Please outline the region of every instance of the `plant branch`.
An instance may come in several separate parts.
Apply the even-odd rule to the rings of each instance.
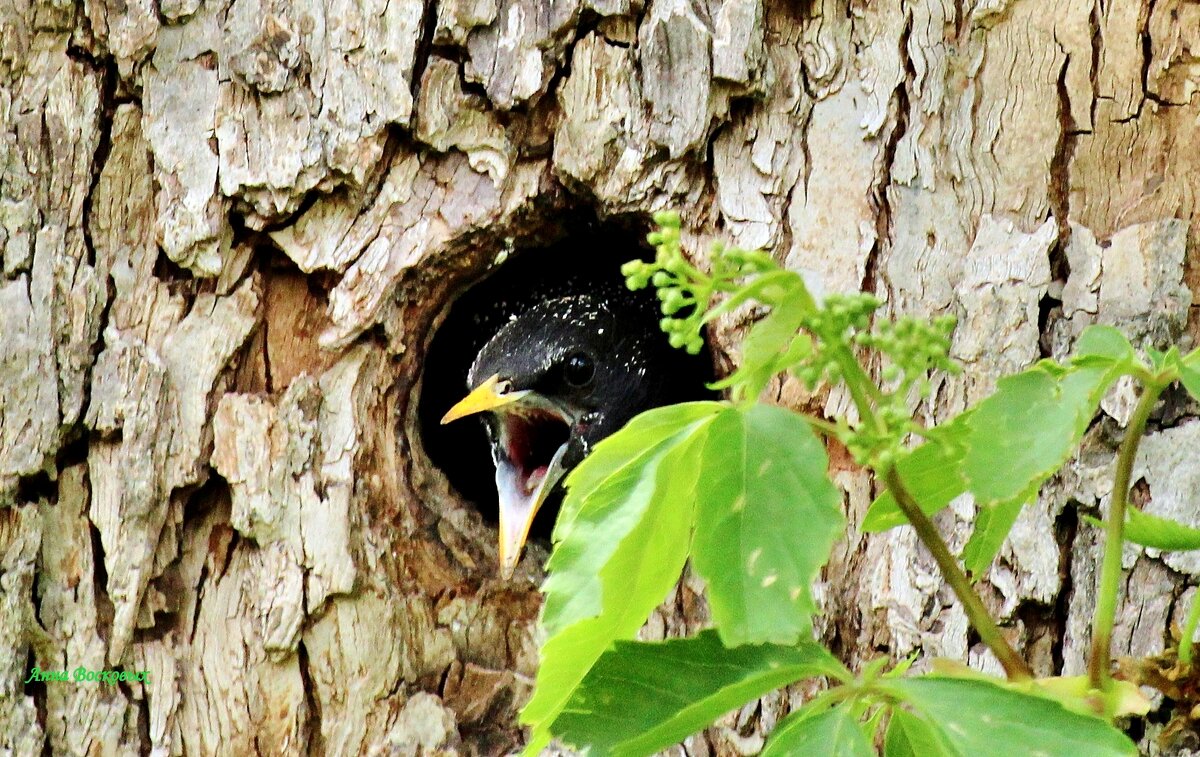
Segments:
[[[1100,582],[1088,668],[1090,686],[1103,692],[1109,691],[1112,685],[1111,670],[1111,641],[1121,578],[1121,560],[1124,542],[1125,519],[1133,465],[1150,414],[1167,383],[1157,383],[1151,376],[1151,383],[1146,384],[1119,449],[1110,506],[1105,521],[1105,543]]]
[[[884,479],[888,490],[892,492],[899,507],[915,530],[921,541],[933,556],[946,580],[963,606],[968,619],[982,640],[999,660],[1010,680],[1027,680],[1033,677],[1032,672],[1026,663],[1006,640],[932,521],[921,509],[893,466],[886,472]]]
[[[1026,663],[1006,640],[934,524],[921,508],[901,479],[894,466],[890,465],[881,473],[886,486],[892,493],[899,507],[915,530],[920,540],[933,556],[942,574],[963,606],[969,621],[984,642],[1000,662],[1010,680],[1027,680],[1033,678],[1032,672]],[[839,360],[844,378],[864,422],[883,430],[883,423],[871,405],[871,397],[880,402],[880,391],[851,351],[847,349]]]
[[[838,358],[838,365],[842,370],[844,379],[861,417],[864,422],[870,422],[882,431],[882,426],[878,421],[873,410],[873,405],[882,404],[884,398],[879,388],[871,378],[850,347],[841,348]]]
[[[1200,621],[1200,592],[1193,597],[1189,613],[1184,626],[1178,648],[1177,656],[1179,661],[1190,666],[1192,661],[1192,655],[1193,637],[1197,626]]]

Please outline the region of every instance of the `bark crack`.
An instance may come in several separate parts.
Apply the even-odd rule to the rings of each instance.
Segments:
[[[1070,235],[1070,166],[1076,146],[1078,132],[1071,113],[1069,89],[1067,83],[1067,75],[1072,57],[1064,50],[1064,60],[1059,72],[1057,84],[1059,132],[1057,143],[1050,162],[1050,175],[1049,198],[1050,212],[1056,221],[1058,229],[1058,244],[1051,252],[1051,276],[1065,280],[1070,271],[1063,251]]]
[[[422,77],[434,52],[434,40],[437,24],[437,14],[438,0],[426,0],[419,33],[420,37],[415,51],[410,89],[414,110],[419,99]]]
[[[308,741],[306,753],[310,755],[324,755],[326,751],[321,726],[322,720],[320,703],[315,693],[315,688],[307,648],[302,638],[297,645],[297,663],[303,686],[307,715],[305,723],[305,728]]]
[[[914,64],[908,52],[913,24],[912,14],[908,12],[897,43],[904,68],[904,76],[895,88],[892,100],[895,122],[888,135],[881,159],[880,182],[877,186],[873,203],[877,212],[875,220],[876,228],[875,241],[864,265],[864,274],[860,289],[873,293],[879,286],[879,266],[884,249],[891,243],[893,211],[889,194],[897,151],[908,130],[911,104],[910,92],[915,83],[916,75]]]
[[[1061,674],[1065,667],[1064,647],[1068,633],[1068,623],[1070,616],[1070,601],[1073,590],[1073,578],[1071,568],[1071,560],[1078,532],[1079,516],[1075,503],[1068,503],[1055,520],[1055,528],[1059,550],[1058,570],[1059,578],[1059,590],[1056,596],[1053,611],[1054,628],[1051,637],[1051,657],[1054,674]]]

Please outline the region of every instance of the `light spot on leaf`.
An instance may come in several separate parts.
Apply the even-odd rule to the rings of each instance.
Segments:
[[[757,562],[761,556],[763,551],[762,548],[756,548],[749,555],[747,563],[747,572],[753,575],[755,571],[755,567]]]

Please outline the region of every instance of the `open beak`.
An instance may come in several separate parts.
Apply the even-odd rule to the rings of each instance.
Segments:
[[[499,556],[501,577],[510,579],[517,566],[532,523],[544,500],[564,473],[561,462],[567,446],[565,442],[558,447],[550,461],[544,468],[539,467],[531,474],[520,465],[508,459],[503,452],[503,444],[493,450],[496,467],[496,479],[499,503]]]
[[[440,421],[444,424],[475,413],[492,412],[497,421],[492,447],[499,504],[499,556],[501,577],[510,579],[518,563],[532,523],[539,509],[565,471],[562,462],[567,449],[570,421],[565,414],[535,393],[528,391],[507,391],[505,383],[494,375],[486,380],[450,409]]]

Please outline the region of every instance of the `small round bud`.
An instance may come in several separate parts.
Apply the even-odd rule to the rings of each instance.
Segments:
[[[659,211],[653,214],[654,222],[660,226],[671,228],[678,228],[680,224],[680,218],[677,212],[671,211]]]
[[[659,291],[666,291],[667,297],[663,300],[664,307],[670,306],[674,312],[683,307],[687,302],[687,297],[678,289],[672,288]]]

